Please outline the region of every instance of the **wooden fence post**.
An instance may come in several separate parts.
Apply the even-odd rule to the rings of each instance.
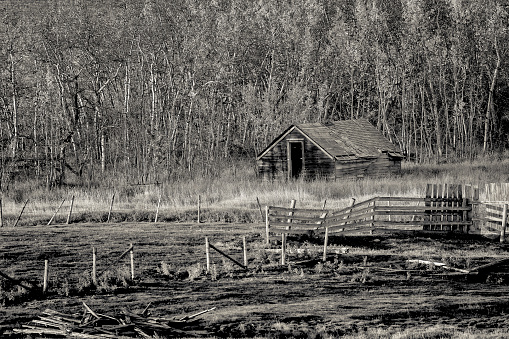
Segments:
[[[376,200],[377,199],[373,200],[373,203],[372,214],[370,218],[371,222],[371,226],[374,227],[375,217],[376,204]],[[371,229],[370,233],[371,235],[373,231]]]
[[[48,275],[49,267],[48,260],[45,260],[44,274],[43,277],[43,294],[46,294],[48,286]]]
[[[154,223],[157,223],[159,211],[161,201],[161,197],[160,195],[158,201],[157,206],[156,213],[154,221]]]
[[[244,265],[247,269],[248,264],[247,251],[247,245],[246,238],[244,235],[243,240],[243,247],[244,261]]]
[[[96,258],[97,256],[95,247],[92,248],[93,251],[92,256],[93,256],[92,261],[92,281],[94,286],[97,286],[97,269]]]
[[[134,254],[133,245],[134,244],[130,243],[130,254],[131,272],[131,280],[134,280],[135,275],[134,272]]]
[[[14,225],[14,227],[16,227],[20,220],[22,215],[29,200],[30,199],[27,199],[24,204],[22,209]]]
[[[504,243],[505,242],[506,230],[507,218],[507,214],[508,204],[504,204],[503,208],[502,223],[501,231],[500,236],[500,243]]]
[[[247,270],[247,267],[246,267],[236,260],[229,255],[224,252],[213,245],[209,243],[208,244],[208,248],[212,248],[213,249],[221,255],[225,257],[231,261],[235,264],[244,269]]]
[[[290,209],[295,209],[296,204],[296,200],[293,200],[292,198],[290,205]],[[294,212],[293,211],[289,212],[289,214],[290,217],[294,215]],[[292,221],[291,217],[289,220],[288,218],[288,223],[291,223]],[[286,227],[288,228],[291,226]]]
[[[197,223],[201,223],[201,195],[198,195],[198,205],[197,203],[198,210]]]
[[[264,216],[263,215],[262,208],[259,200],[257,196],[256,198],[259,209],[262,221],[263,221]]]
[[[266,220],[265,218],[266,224],[266,243],[268,244],[270,243],[269,230],[269,206],[266,206]]]
[[[208,237],[205,237],[205,241],[206,255],[206,272],[209,273],[210,269],[210,255],[209,242]]]
[[[69,209],[67,220],[66,224],[70,224],[71,217],[74,201],[75,197],[74,196],[74,194],[71,199],[71,203]]]
[[[2,199],[0,196],[0,227],[3,227],[3,210]]]
[[[328,237],[328,227],[326,227],[325,230],[324,244],[323,255],[323,261],[325,262],[327,259],[327,255]]]
[[[286,252],[286,240],[285,233],[281,233],[281,265],[284,265],[286,260],[285,256]]]
[[[114,201],[115,195],[115,193],[113,193],[111,201],[108,215],[107,220],[108,224],[110,221],[111,215]]]
[[[356,202],[356,199],[352,197],[350,202],[349,207],[351,207],[350,211],[349,209],[349,215],[348,213],[347,219],[350,218],[350,214],[351,214],[353,209],[352,209]]]
[[[57,209],[52,216],[47,225],[49,226],[53,221],[56,215],[62,206],[65,201],[65,199],[63,199],[61,203]]]
[[[463,211],[462,213],[462,217],[461,218],[462,222],[467,222],[468,220],[468,213],[467,211]],[[466,208],[468,204],[468,200],[464,195],[463,198],[461,202],[461,207]],[[461,229],[462,232],[468,234],[469,232],[468,226],[462,226]]]

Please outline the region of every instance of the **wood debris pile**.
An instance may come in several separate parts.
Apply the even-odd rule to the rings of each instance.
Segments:
[[[503,258],[505,259],[496,260],[486,264],[468,269],[457,268],[446,264],[446,263],[432,261],[428,260],[410,259],[406,261],[408,263],[427,266],[429,271],[436,268],[448,271],[453,271],[453,273],[440,273],[437,275],[448,276],[486,276],[490,274],[506,274],[509,270],[509,258]],[[423,273],[422,269],[412,269],[404,268],[405,265],[401,262],[397,261],[391,262],[384,262],[390,266],[389,268],[365,264],[359,267],[364,269],[379,270],[390,273],[390,272],[397,273]]]
[[[46,335],[55,338],[61,337],[82,338],[133,338],[190,337],[198,337],[209,336],[211,334],[199,328],[200,321],[196,318],[202,314],[214,310],[215,308],[202,311],[195,314],[178,318],[166,318],[150,316],[148,310],[150,303],[140,315],[125,309],[115,317],[94,312],[89,306],[83,303],[84,312],[82,317],[73,316],[49,309],[44,310],[43,315],[27,324],[20,329],[14,329],[15,333]]]

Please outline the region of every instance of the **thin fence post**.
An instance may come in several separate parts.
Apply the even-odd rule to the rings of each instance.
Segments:
[[[134,270],[134,254],[133,245],[134,244],[130,243],[130,254],[131,272],[131,280],[134,280],[135,275]]]
[[[205,241],[206,257],[206,270],[208,274],[210,270],[210,255],[209,242],[208,237],[205,237]]]
[[[45,264],[44,270],[43,281],[43,294],[46,294],[48,287],[48,275],[49,267],[48,260],[45,260],[44,264]]]
[[[247,251],[247,247],[246,236],[243,236],[243,247],[244,261],[244,265],[247,269],[248,264]]]
[[[256,198],[259,209],[262,221],[263,221],[264,216],[263,214],[261,205],[259,200],[257,196]]]
[[[70,224],[72,212],[74,201],[75,197],[74,196],[74,194],[71,199],[71,203],[69,209],[67,220],[66,224]]]
[[[110,220],[112,211],[115,195],[115,193],[113,193],[110,205],[107,221],[109,224]]]
[[[465,223],[468,221],[468,213],[466,210],[462,212],[462,222]],[[464,196],[461,203],[461,207],[467,207],[468,201],[468,199]],[[469,230],[468,225],[465,225],[461,227],[462,232],[465,233],[469,233]]]
[[[326,205],[327,201],[327,199],[325,199],[322,207],[322,210],[325,210]]]
[[[296,200],[293,200],[292,198],[290,205],[290,209],[295,209],[296,204]],[[294,213],[292,210],[290,213],[289,211],[289,217],[291,217],[295,214]],[[292,222],[292,218],[288,219],[288,223],[291,223]],[[289,225],[288,228],[290,227]]]
[[[390,198],[387,202],[387,206],[389,207],[389,211],[391,211],[390,205],[391,207],[391,203]],[[389,212],[388,219],[390,222],[391,220],[391,215]]]
[[[269,230],[269,206],[266,206],[266,220],[265,218],[266,226],[266,243],[268,244],[270,243]]]
[[[92,250],[92,281],[94,286],[97,286],[97,260],[96,262],[97,255],[96,251],[97,252],[95,247],[93,247]]]
[[[14,225],[14,227],[16,227],[20,220],[22,215],[29,200],[30,199],[27,199],[24,204],[20,213]]]
[[[504,243],[505,241],[506,230],[507,218],[507,204],[504,204],[503,206],[502,219],[501,223],[500,240],[499,238],[500,243]]]
[[[352,213],[352,209],[355,204],[356,200],[356,199],[352,197],[350,202],[349,207],[351,207],[351,208],[348,213],[349,213],[347,217],[347,219],[350,218],[350,214]]]
[[[286,261],[286,233],[282,233],[282,241],[281,248],[282,252],[281,257],[281,265],[285,265]]]
[[[47,225],[49,226],[53,221],[56,215],[59,211],[65,201],[65,199],[63,199],[59,206],[52,216]]]
[[[377,199],[373,200],[373,207],[371,211],[372,215],[371,214],[370,220],[372,221],[371,226],[374,226],[375,217],[376,201],[376,200]]]
[[[201,195],[198,195],[198,210],[197,223],[201,223]]]
[[[158,201],[157,206],[156,213],[154,221],[154,223],[156,223],[158,219],[159,210],[161,201],[161,197],[160,195]]]
[[[329,231],[327,226],[325,229],[324,245],[323,254],[323,261],[325,262],[327,259],[327,253],[328,239],[328,235]]]
[[[0,196],[0,227],[3,227],[3,210],[2,199]]]

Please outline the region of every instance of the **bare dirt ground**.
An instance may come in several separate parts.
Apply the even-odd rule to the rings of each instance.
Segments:
[[[261,235],[264,231],[262,224],[200,224],[127,223],[123,224],[85,224],[6,228],[0,228],[0,271],[16,278],[41,286],[45,259],[49,261],[50,281],[48,295],[23,295],[23,290],[3,282],[0,294],[3,305],[0,309],[0,337],[22,338],[12,331],[33,319],[47,308],[70,314],[82,312],[82,301],[99,313],[110,314],[124,308],[140,313],[150,302],[151,314],[166,317],[185,315],[216,307],[213,311],[200,315],[200,326],[205,336],[226,337],[331,337],[360,334],[377,329],[393,333],[411,328],[424,329],[434,326],[450,326],[460,329],[493,330],[509,327],[509,295],[505,270],[470,276],[431,265],[408,263],[407,259],[421,259],[445,262],[452,267],[466,269],[508,257],[509,248],[496,242],[476,237],[416,235],[412,236],[390,235],[355,237],[330,237],[331,251],[325,264],[321,262],[322,239],[302,238],[289,240],[290,263],[280,266],[277,245],[266,246]],[[104,286],[95,290],[88,289],[93,247],[97,247],[98,271],[106,269],[130,244],[134,245],[135,281],[104,282]],[[211,273],[205,274],[205,238],[241,262],[242,236],[248,241],[249,272],[238,269],[219,255],[213,252]],[[114,266],[116,278],[129,269],[129,261],[127,257]]]

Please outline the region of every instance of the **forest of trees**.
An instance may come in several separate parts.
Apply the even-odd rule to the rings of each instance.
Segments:
[[[504,0],[173,0],[12,0],[0,2],[0,140],[3,184],[21,166],[30,167],[31,174],[54,186],[69,180],[100,180],[106,173],[124,176],[135,182],[164,181],[180,175],[213,175],[237,158],[251,160],[275,137],[291,124],[366,117],[415,162],[436,162],[472,158],[501,151],[509,147],[509,2]]]

